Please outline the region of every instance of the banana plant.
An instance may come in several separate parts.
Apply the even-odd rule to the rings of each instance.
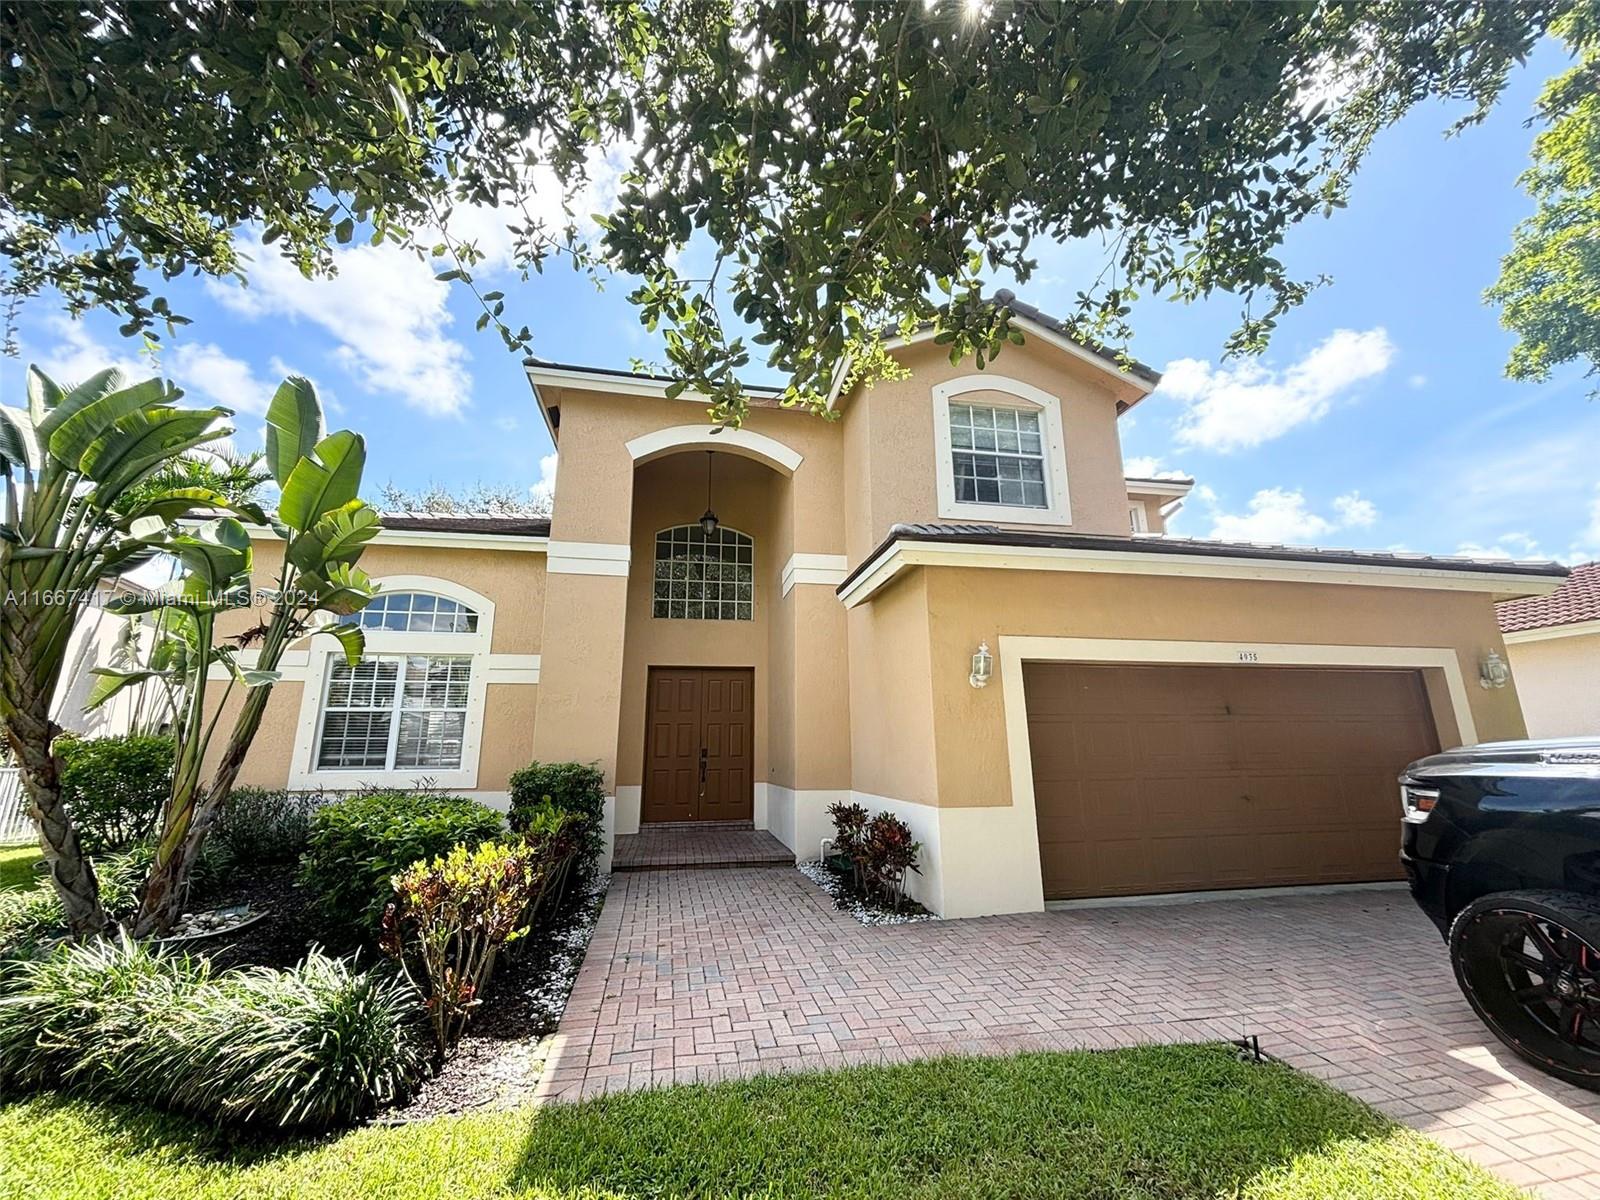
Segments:
[[[231,435],[226,408],[187,409],[175,406],[182,393],[166,380],[154,379],[129,385],[118,370],[105,370],[77,386],[63,387],[35,368],[29,367],[26,411],[0,406],[0,476],[5,488],[0,530],[0,725],[18,763],[29,811],[39,831],[41,847],[72,933],[97,934],[106,924],[96,880],[61,797],[60,766],[50,747],[59,730],[49,714],[72,627],[95,597],[97,585],[154,553],[150,535],[199,510],[230,508],[225,498],[205,488],[175,488],[123,503],[138,485],[194,448]]]
[[[133,931],[138,938],[166,933],[181,914],[192,867],[217,816],[225,804],[260,725],[285,649],[309,633],[326,633],[340,640],[347,662],[358,663],[365,645],[360,627],[338,620],[366,606],[377,590],[356,562],[380,527],[378,513],[358,498],[366,454],[362,437],[348,430],[322,435],[322,409],[310,381],[292,376],[279,387],[267,411],[266,462],[281,490],[278,513],[264,520],[284,546],[266,620],[253,634],[261,643],[251,662],[241,647],[215,641],[215,615],[220,609],[253,604],[258,593],[248,586],[254,565],[249,532],[234,519],[219,519],[194,532],[152,531],[153,542],[185,565],[178,592],[183,651],[175,654],[173,668],[185,671],[189,708],[180,734],[173,788],[163,816],[160,838]],[[218,723],[236,686],[246,690],[210,780],[202,785],[201,770]],[[149,676],[148,672],[103,670],[94,695],[99,702]],[[209,703],[205,684],[212,665],[225,667],[228,690]],[[121,611],[138,611],[139,600],[121,607]]]

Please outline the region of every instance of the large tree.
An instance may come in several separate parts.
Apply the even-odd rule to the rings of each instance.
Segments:
[[[1554,26],[1577,57],[1576,65],[1552,79],[1541,94],[1537,118],[1546,125],[1534,142],[1531,166],[1521,180],[1538,205],[1534,214],[1515,228],[1512,251],[1504,258],[1499,278],[1486,297],[1502,307],[1502,323],[1519,336],[1506,369],[1511,378],[1541,381],[1559,364],[1587,358],[1590,376],[1600,372],[1600,0],[1586,0]]]
[[[1374,133],[1430,95],[1470,99],[1483,111],[1567,0],[1100,3],[1095,0],[897,0],[672,0],[598,6],[579,0],[532,4],[150,2],[0,3],[6,171],[0,241],[18,295],[54,285],[72,306],[106,305],[137,333],[173,314],[145,289],[152,273],[238,271],[230,231],[251,220],[309,275],[332,270],[331,247],[362,232],[454,260],[441,275],[470,284],[475,249],[448,237],[454,205],[520,203],[538,178],[570,196],[594,147],[626,144],[635,168],[598,244],[584,247],[571,223],[520,222],[517,257],[526,272],[555,252],[636,274],[641,319],[665,330],[668,361],[681,382],[709,394],[718,419],[742,414],[737,376],[751,352],[723,320],[738,317],[792,382],[791,402],[816,403],[844,361],[867,378],[894,370],[881,346],[884,321],[931,322],[954,354],[995,354],[1013,335],[1006,312],[985,299],[981,282],[999,272],[1027,280],[1035,238],[1104,240],[1107,270],[1083,284],[1071,316],[1081,336],[1123,343],[1133,296],[1237,293],[1245,307],[1231,348],[1254,351],[1315,282],[1292,277],[1275,255],[1289,227],[1338,204]],[[530,336],[509,326],[504,296],[486,293],[484,315],[516,347]],[[709,251],[715,267],[688,279],[676,267],[692,240]]]

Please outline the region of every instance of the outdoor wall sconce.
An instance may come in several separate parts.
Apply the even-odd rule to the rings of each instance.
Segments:
[[[1497,689],[1505,687],[1511,678],[1508,665],[1495,651],[1491,651],[1480,661],[1480,686],[1486,689]]]
[[[993,659],[986,642],[981,642],[977,652],[973,654],[971,661],[971,672],[969,676],[969,684],[976,689],[981,689],[987,685],[992,675]]]

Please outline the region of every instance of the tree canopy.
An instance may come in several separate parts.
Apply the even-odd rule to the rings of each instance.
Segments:
[[[1515,229],[1512,251],[1504,258],[1499,279],[1487,292],[1487,299],[1502,306],[1502,323],[1520,337],[1506,368],[1512,378],[1543,381],[1558,364],[1587,358],[1590,376],[1600,372],[1600,0],[1588,0],[1559,21],[1555,28],[1579,58],[1575,66],[1548,82],[1539,101],[1539,118],[1547,124],[1534,141],[1531,166],[1521,181],[1537,202],[1536,212]]]
[[[676,0],[597,6],[578,0],[533,4],[100,2],[41,5],[0,2],[6,153],[0,240],[14,295],[56,287],[72,307],[107,306],[135,333],[180,317],[148,290],[151,274],[238,272],[231,230],[251,220],[308,275],[332,270],[331,248],[361,232],[447,259],[441,277],[471,285],[476,248],[440,233],[459,204],[517,207],[540,179],[570,200],[596,147],[625,147],[634,166],[599,238],[585,242],[574,222],[518,221],[516,259],[525,275],[555,255],[636,275],[640,319],[662,331],[677,384],[706,393],[719,420],[743,414],[738,375],[753,353],[729,318],[749,324],[769,363],[791,379],[788,402],[817,404],[843,362],[864,379],[894,372],[883,350],[886,327],[931,324],[953,355],[991,356],[1020,335],[983,287],[997,273],[1028,280],[1035,238],[1104,240],[1106,271],[1083,284],[1068,318],[1083,339],[1124,345],[1134,296],[1238,295],[1243,309],[1230,349],[1256,351],[1317,280],[1293,278],[1275,254],[1293,224],[1338,206],[1374,133],[1432,95],[1473,100],[1480,115],[1568,0],[1107,4],[1081,0],[847,2],[843,0]],[[484,315],[515,348],[530,344],[501,293],[484,293]],[[710,249],[715,267],[693,278],[678,266],[690,243]]]

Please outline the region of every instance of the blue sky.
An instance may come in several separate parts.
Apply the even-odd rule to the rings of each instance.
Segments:
[[[1186,535],[1580,561],[1600,556],[1600,412],[1580,367],[1567,368],[1545,385],[1512,383],[1501,371],[1512,340],[1480,298],[1530,203],[1516,186],[1533,133],[1523,125],[1541,83],[1566,63],[1558,48],[1547,44],[1520,73],[1489,123],[1453,139],[1443,136],[1456,110],[1429,104],[1380,137],[1345,210],[1294,230],[1282,256],[1295,273],[1335,277],[1281,324],[1268,354],[1255,361],[1223,361],[1219,354],[1238,312],[1231,296],[1191,307],[1147,300],[1136,309],[1135,355],[1168,374],[1161,389],[1121,422],[1130,471],[1192,473],[1200,485],[1173,530]],[[195,398],[237,408],[240,446],[260,445],[260,414],[275,383],[291,370],[314,378],[331,408],[330,421],[366,434],[372,484],[547,487],[557,465],[518,362],[491,332],[477,333],[471,295],[433,280],[431,269],[392,247],[341,250],[339,278],[307,282],[269,252],[259,256],[250,287],[186,279],[168,286],[175,308],[195,320],[169,341],[160,366]],[[542,358],[616,367],[657,356],[655,342],[637,323],[622,278],[597,291],[589,279],[558,267],[524,285],[502,266],[478,274],[507,293],[509,321],[530,326]],[[22,358],[72,380],[114,360],[143,375],[154,369],[103,315],[71,323],[45,297],[21,312]],[[1093,266],[1084,247],[1047,247],[1023,296],[1046,311],[1063,312]],[[482,247],[503,265],[505,240],[487,214],[467,214]],[[0,362],[0,397],[21,401],[21,363]],[[605,179],[576,209],[604,206]]]

